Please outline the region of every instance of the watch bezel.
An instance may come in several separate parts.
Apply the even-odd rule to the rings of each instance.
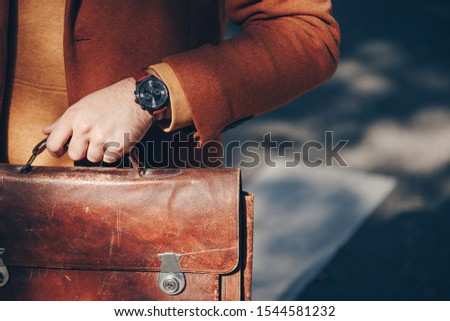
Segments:
[[[152,114],[167,107],[170,101],[170,94],[168,89],[166,85],[162,80],[158,78],[153,75],[148,75],[150,76],[145,78],[140,81],[136,82],[136,89],[134,93],[135,94],[136,102],[140,105],[142,109],[146,110],[150,113]],[[141,100],[141,98],[139,94],[143,85],[151,79],[155,81],[159,82],[166,92],[167,94],[166,98],[162,104],[155,108],[151,106],[149,106],[146,102],[146,100]]]

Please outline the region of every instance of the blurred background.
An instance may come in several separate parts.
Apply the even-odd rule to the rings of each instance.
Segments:
[[[341,27],[342,37],[340,65],[332,80],[288,105],[250,121],[226,133],[224,142],[252,140],[259,141],[269,131],[275,141],[293,141],[298,151],[306,141],[324,142],[325,132],[332,130],[334,142],[348,140],[341,153],[348,167],[339,166],[311,168],[300,167],[287,169],[282,166],[272,168],[262,165],[252,169],[243,169],[244,188],[256,193],[254,299],[274,300],[450,300],[450,58],[450,2],[446,0],[412,1],[377,1],[335,0],[333,12]],[[240,31],[234,26],[230,25],[229,37]],[[232,162],[236,165],[239,160],[233,157]]]

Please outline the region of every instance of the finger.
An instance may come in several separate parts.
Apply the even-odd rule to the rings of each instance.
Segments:
[[[46,143],[47,149],[52,156],[58,158],[62,156],[66,151],[65,145],[72,135],[72,129],[69,125],[61,124],[59,126],[55,126],[49,135]]]
[[[89,146],[87,152],[87,159],[91,162],[95,163],[99,162],[103,160],[104,150],[104,144],[102,143],[94,142],[90,141]]]
[[[55,128],[56,124],[56,122],[54,122],[54,123],[43,128],[42,129],[42,133],[45,135],[50,135],[54,128]]]
[[[68,154],[71,159],[75,161],[77,161],[81,160],[85,158],[89,143],[89,140],[85,137],[78,135],[74,135],[71,140],[68,147]]]
[[[118,160],[122,156],[123,152],[123,147],[120,143],[116,142],[109,142],[104,145],[104,150],[103,161],[107,163],[112,163]]]

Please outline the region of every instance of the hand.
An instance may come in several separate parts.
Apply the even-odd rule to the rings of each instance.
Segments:
[[[124,154],[130,151],[132,146],[124,146],[124,135],[128,132],[130,142],[138,142],[148,130],[153,122],[152,116],[135,102],[135,97],[133,93],[135,89],[135,82],[133,78],[127,78],[113,85],[88,95],[73,105],[55,122],[42,130],[44,134],[48,135],[47,146],[48,151],[55,157],[60,157],[66,152],[65,143],[71,138],[68,148],[68,155],[72,160],[77,161],[86,157],[90,162],[97,162],[104,161],[110,163],[115,161]],[[108,146],[109,155],[105,155],[106,143],[117,142],[116,146]]]

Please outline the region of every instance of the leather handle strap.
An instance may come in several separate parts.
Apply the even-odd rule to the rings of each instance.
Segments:
[[[135,72],[133,76],[137,83],[138,82],[139,82],[150,76],[150,75],[146,69],[139,70],[136,72]]]
[[[26,164],[21,168],[20,172],[21,174],[25,174],[30,172],[32,168],[32,164],[38,155],[42,153],[46,148],[47,137],[41,141],[33,148],[32,153],[32,154]]]
[[[47,137],[41,141],[32,149],[32,154],[27,162],[20,170],[20,174],[26,174],[32,171],[32,165],[37,156],[41,154],[46,148]],[[144,176],[146,172],[146,168],[142,166],[142,164],[139,160],[136,154],[135,149],[132,149],[128,156],[133,168],[140,177]],[[66,146],[70,143],[70,139],[66,142]]]

